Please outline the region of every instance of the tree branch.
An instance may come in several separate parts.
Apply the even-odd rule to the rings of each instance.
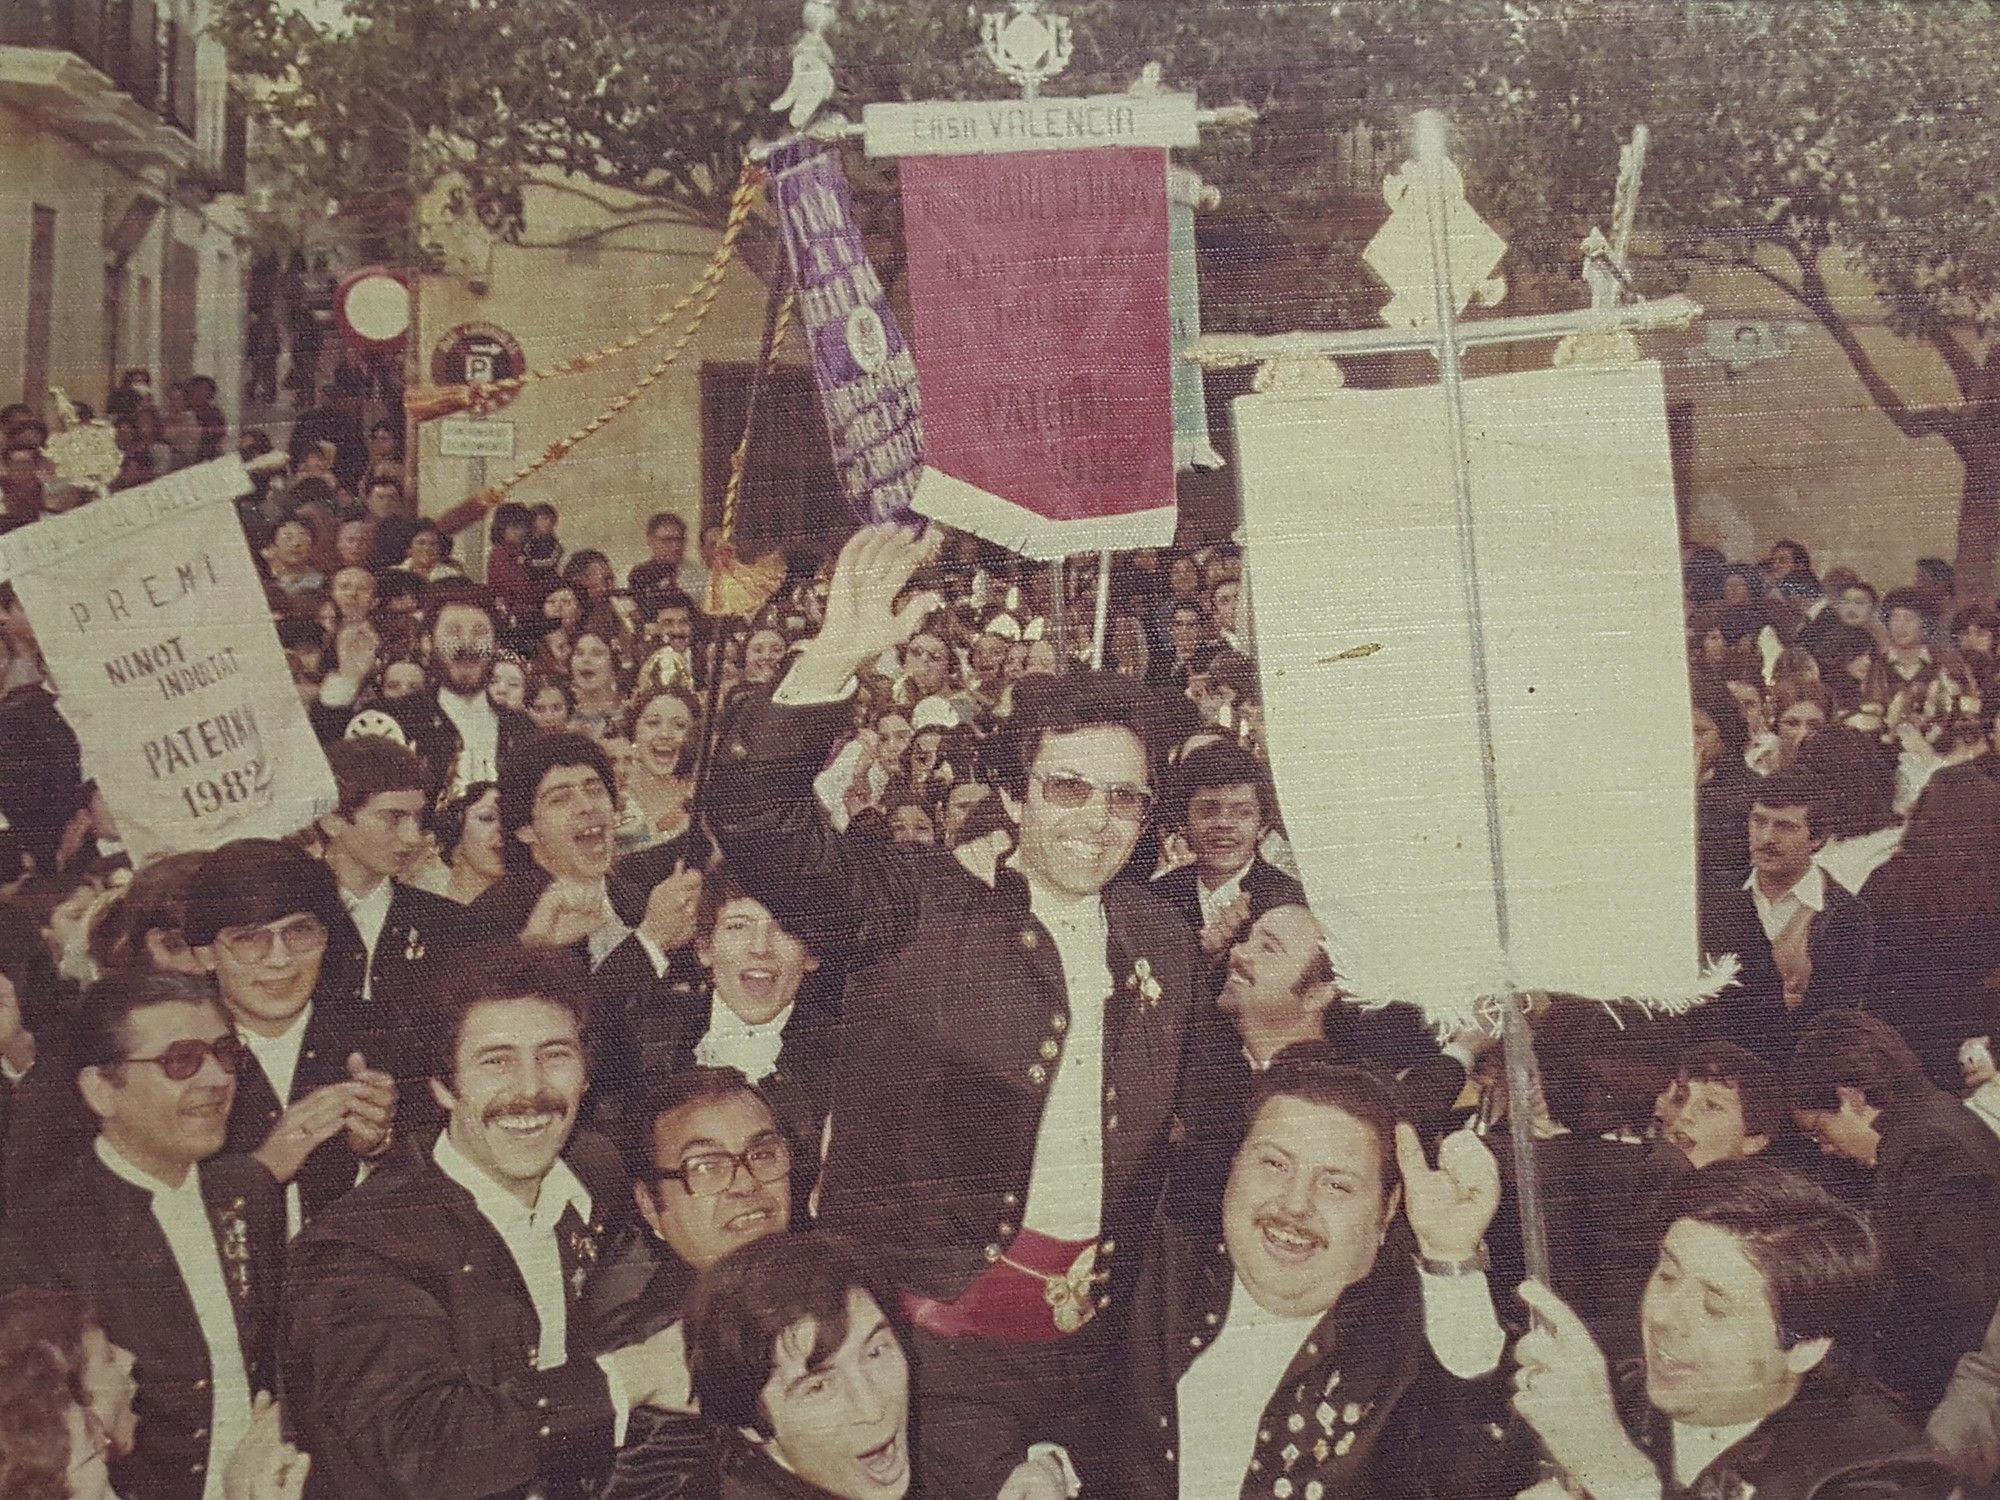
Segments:
[[[1709,264],[1726,264],[1729,268],[1749,271],[1779,289],[1812,313],[1847,359],[1873,402],[1905,436],[1915,438],[1947,436],[1957,414],[1950,408],[1911,406],[1895,389],[1865,350],[1850,324],[1836,310],[1818,262],[1823,247],[1814,245],[1805,247],[1787,247],[1802,273],[1797,284],[1754,258],[1754,252],[1729,257],[1726,262],[1698,256]]]

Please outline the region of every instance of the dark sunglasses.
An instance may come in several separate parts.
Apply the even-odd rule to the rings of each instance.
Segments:
[[[228,1034],[211,1041],[189,1039],[175,1042],[156,1056],[123,1059],[125,1063],[148,1063],[160,1066],[168,1079],[175,1082],[184,1082],[196,1076],[209,1056],[213,1055],[219,1067],[227,1074],[236,1076],[247,1053],[247,1046],[235,1034]]]

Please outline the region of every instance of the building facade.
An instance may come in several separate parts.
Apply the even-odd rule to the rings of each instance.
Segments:
[[[46,414],[50,387],[100,408],[121,369],[149,369],[157,389],[194,374],[214,378],[224,411],[237,412],[242,377],[247,244],[243,204],[247,120],[221,45],[204,35],[203,0],[0,0],[0,403],[21,400]]]

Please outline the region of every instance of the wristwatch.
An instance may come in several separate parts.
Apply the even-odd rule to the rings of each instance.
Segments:
[[[1463,1277],[1474,1274],[1483,1274],[1490,1269],[1490,1256],[1487,1245],[1483,1241],[1470,1259],[1452,1261],[1431,1259],[1419,1252],[1413,1257],[1419,1270],[1426,1275],[1449,1278]]]

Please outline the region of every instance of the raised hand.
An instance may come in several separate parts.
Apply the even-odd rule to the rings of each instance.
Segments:
[[[1497,1161],[1476,1134],[1462,1129],[1445,1138],[1440,1146],[1438,1168],[1430,1168],[1418,1132],[1405,1121],[1396,1130],[1397,1158],[1403,1181],[1405,1212],[1422,1256],[1439,1261],[1462,1262],[1474,1258],[1497,1208],[1501,1192]]]
[[[542,948],[565,948],[583,940],[614,919],[602,887],[566,880],[553,880],[538,900],[519,935],[523,946]]]
[[[1067,1479],[1061,1464],[1052,1454],[1040,1453],[1025,1460],[1012,1471],[997,1493],[996,1500],[1065,1500],[1069,1493]]]
[[[354,1087],[346,1082],[319,1087],[287,1108],[254,1154],[280,1184],[290,1182],[313,1151],[345,1130]]]
[[[392,1142],[398,1088],[392,1075],[369,1067],[363,1054],[357,1051],[349,1055],[346,1066],[351,1085],[346,1121],[347,1145],[358,1157],[371,1158],[384,1152]]]
[[[224,1500],[300,1500],[311,1463],[309,1457],[283,1439],[281,1409],[268,1393],[257,1394],[251,1427],[226,1461],[222,1478]]]
[[[1240,892],[1235,898],[1218,911],[1215,917],[1204,928],[1199,939],[1202,952],[1211,957],[1218,957],[1226,953],[1235,943],[1239,934],[1249,921],[1251,908],[1249,894]]]
[[[918,569],[937,555],[942,533],[934,530],[921,535],[902,525],[881,525],[858,530],[839,554],[831,580],[825,619],[820,632],[802,649],[787,678],[787,684],[827,696],[837,693],[858,667],[905,642],[941,601],[936,592],[920,592],[897,610],[895,602]]]
[[[701,871],[687,869],[684,861],[677,861],[673,871],[652,889],[639,929],[663,952],[672,952],[687,945],[695,935],[697,907],[703,881]]]
[[[1618,1418],[1606,1361],[1586,1324],[1557,1294],[1537,1281],[1523,1282],[1518,1295],[1538,1316],[1537,1325],[1517,1342],[1514,1408],[1537,1435],[1551,1460],[1595,1500],[1639,1500],[1662,1493],[1657,1472],[1631,1441]]]

